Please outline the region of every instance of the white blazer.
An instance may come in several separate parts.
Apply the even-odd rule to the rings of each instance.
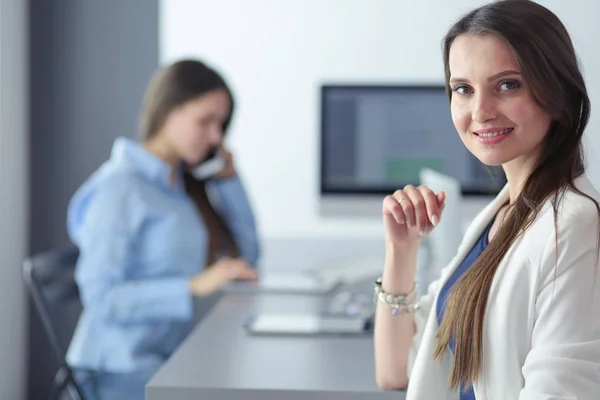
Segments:
[[[600,271],[596,265],[598,258],[598,213],[594,204],[588,199],[568,190],[558,215],[558,249],[555,244],[555,230],[552,206],[547,202],[536,219],[524,234],[520,236],[508,251],[495,274],[488,300],[483,331],[483,353],[482,374],[473,385],[477,400],[557,400],[561,399],[600,400]],[[464,258],[498,210],[509,199],[506,186],[491,204],[478,214],[469,227],[455,257],[441,273],[441,277],[430,285],[427,293],[419,300],[420,308],[415,315],[416,331],[408,361],[408,377],[407,400],[427,400],[458,399],[458,392],[448,390],[451,354],[448,350],[442,362],[432,360],[437,341],[435,337],[438,326],[435,309],[439,292],[448,278]],[[577,188],[600,202],[600,195],[585,176],[575,180]]]

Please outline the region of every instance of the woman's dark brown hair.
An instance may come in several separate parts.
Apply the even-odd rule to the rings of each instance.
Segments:
[[[573,45],[568,33],[561,22],[552,12],[538,4],[527,0],[504,0],[485,5],[468,13],[452,26],[443,41],[443,53],[448,97],[451,101],[449,56],[452,43],[459,35],[468,34],[497,36],[505,41],[511,50],[534,99],[553,119],[544,141],[544,151],[523,187],[522,191],[514,203],[510,205],[505,218],[497,233],[481,255],[461,278],[452,290],[444,317],[437,334],[438,342],[433,358],[442,359],[452,337],[455,338],[455,355],[449,383],[452,388],[472,384],[480,374],[482,359],[482,331],[487,301],[493,278],[501,261],[516,238],[530,226],[546,201],[550,199],[554,212],[554,222],[556,229],[558,211],[566,190],[570,189],[594,202],[600,215],[600,207],[596,201],[576,188],[573,180],[584,173],[584,160],[582,148],[582,136],[590,115],[590,103]],[[558,228],[554,238],[558,246]]]
[[[223,124],[222,131],[224,136],[230,124],[234,108],[234,100],[230,90],[225,81],[215,70],[198,60],[181,60],[158,70],[152,78],[145,94],[140,123],[141,127],[141,137],[143,141],[150,140],[159,133],[167,117],[172,110],[190,101],[217,90],[225,90],[231,103],[229,113]],[[239,251],[231,233],[222,217],[211,205],[206,189],[206,182],[197,180],[186,170],[184,177],[186,191],[196,204],[198,211],[202,216],[209,233],[209,239],[207,265],[211,265],[216,259],[217,253],[226,249],[232,257],[238,256]]]

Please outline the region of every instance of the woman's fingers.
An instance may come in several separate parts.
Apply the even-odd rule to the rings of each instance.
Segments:
[[[403,211],[401,206],[397,198],[402,198],[401,194],[397,193],[402,191],[398,190],[393,195],[385,196],[383,203],[383,211],[384,215],[388,215],[392,216],[397,223],[402,224],[406,224],[406,218]]]
[[[393,196],[398,203],[403,213],[405,218],[405,222],[409,228],[416,226],[416,216],[414,208],[413,202],[409,193],[408,186],[401,190],[397,190]]]
[[[238,260],[235,265],[235,278],[243,280],[256,280],[257,276],[256,271],[251,267],[243,260]]]
[[[424,236],[430,229],[429,216],[427,210],[427,203],[420,190],[412,185],[407,185],[404,190],[410,199],[411,207],[413,211],[415,218],[415,226],[420,236]]]
[[[437,195],[432,191],[428,188],[424,186],[421,186],[418,188],[424,200],[426,209],[427,216],[431,226],[435,226],[440,222],[441,213],[440,202]]]
[[[391,216],[398,224],[406,224],[408,228],[415,228],[420,236],[424,236],[428,233],[439,223],[445,204],[445,193],[443,192],[436,194],[428,188],[424,186],[416,187],[412,185],[406,185],[404,189],[395,191],[392,195],[385,197],[383,203],[383,211],[384,215]]]

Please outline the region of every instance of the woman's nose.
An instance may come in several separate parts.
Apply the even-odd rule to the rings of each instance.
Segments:
[[[491,96],[484,94],[479,94],[475,96],[473,105],[472,114],[472,120],[480,124],[484,124],[486,122],[495,118],[497,114],[496,108],[495,101]]]
[[[221,143],[223,138],[223,133],[222,129],[218,128],[220,129],[213,129],[211,130],[210,139],[211,144],[217,144],[217,145]]]

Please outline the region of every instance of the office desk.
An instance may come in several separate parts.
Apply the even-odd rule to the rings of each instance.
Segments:
[[[273,399],[306,400],[315,399],[326,400],[404,399],[404,392],[384,392],[377,387],[374,376],[373,336],[357,337],[264,337],[249,336],[242,326],[250,314],[261,311],[288,312],[318,311],[322,309],[326,300],[322,296],[254,293],[235,293],[224,296],[161,369],[147,386],[147,400],[154,400],[269,400]]]

